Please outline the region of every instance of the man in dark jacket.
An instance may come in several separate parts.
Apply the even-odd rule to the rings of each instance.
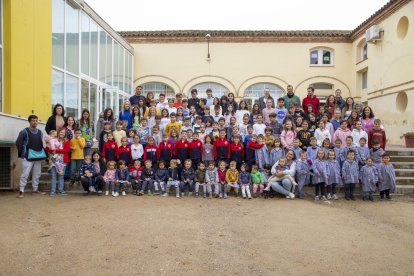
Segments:
[[[270,90],[269,88],[265,88],[264,92],[264,96],[259,98],[259,103],[261,111],[262,110],[267,107],[266,106],[267,99],[271,99],[272,103],[272,108],[275,108],[275,103],[274,99],[270,96]]]
[[[20,132],[16,141],[16,145],[18,150],[18,157],[22,159],[22,169],[19,186],[19,198],[24,198],[24,191],[27,181],[29,174],[32,173],[32,186],[33,188],[32,193],[45,194],[38,191],[39,180],[41,173],[41,160],[46,159],[46,154],[43,145],[43,135],[41,131],[37,128],[38,124],[38,117],[35,115],[30,115],[28,118],[29,126]]]

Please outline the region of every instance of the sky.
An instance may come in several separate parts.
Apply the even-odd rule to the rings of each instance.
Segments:
[[[350,30],[354,29],[389,1],[387,0],[276,0],[241,0],[237,1],[231,0],[209,0],[203,1],[191,0],[119,0],[115,1],[109,0],[85,0],[109,25],[117,31],[143,31],[166,30]]]

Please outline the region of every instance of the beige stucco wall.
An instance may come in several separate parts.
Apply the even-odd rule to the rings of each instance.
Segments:
[[[414,131],[414,1],[412,1],[378,24],[383,32],[382,39],[375,44],[368,43],[368,58],[364,61],[360,62],[357,45],[364,37],[360,37],[353,42],[353,63],[352,61],[353,73],[351,87],[357,94],[361,94],[362,98],[368,100],[368,104],[375,110],[375,116],[381,119],[386,130],[389,144],[403,144],[403,140],[399,139],[403,132]],[[398,23],[402,16],[408,17],[409,25],[407,33],[404,39],[400,39],[397,34]],[[358,75],[358,71],[368,68],[368,85],[367,89],[361,90],[361,81]],[[406,93],[408,101],[404,104],[404,95],[401,95],[397,104],[397,97],[400,93]],[[405,104],[407,106],[405,112],[403,108]]]
[[[160,81],[169,85],[176,91],[188,93],[190,88],[199,83],[212,81],[223,85],[240,97],[242,97],[244,90],[249,86],[256,83],[265,82],[275,83],[285,89],[288,84],[292,84],[295,88],[298,95],[302,96],[306,95],[306,88],[309,84],[317,82],[326,82],[334,85],[334,89],[339,88],[343,90],[345,95],[356,94],[348,88],[352,76],[351,72],[352,68],[349,58],[352,52],[352,45],[348,43],[214,43],[214,37],[210,44],[211,61],[207,63],[207,43],[173,43],[151,44],[132,44],[135,50],[135,71],[134,86],[152,81]],[[334,50],[334,66],[325,67],[309,66],[309,60],[310,49],[323,46]]]
[[[368,44],[368,59],[361,61],[359,46],[363,45],[364,34],[357,38],[351,43],[301,43],[297,42],[261,43],[215,43],[213,37],[210,44],[211,61],[207,63],[207,41],[203,43],[132,43],[135,54],[134,86],[150,82],[162,82],[172,87],[176,93],[181,92],[187,94],[192,86],[204,82],[216,82],[222,84],[241,99],[245,89],[252,84],[264,82],[274,83],[285,89],[288,84],[293,84],[297,96],[304,97],[309,84],[319,82],[332,83],[334,89],[342,89],[344,97],[352,96],[360,101],[367,102],[374,109],[376,117],[382,119],[390,144],[402,144],[403,142],[399,137],[405,131],[414,131],[414,0],[410,2],[379,23],[383,33],[383,39],[375,44]],[[326,67],[313,67],[309,65],[310,50],[316,47],[325,47],[334,50],[334,65]],[[401,16],[406,16],[409,22],[408,33],[402,41],[397,35],[397,26]],[[366,89],[362,89],[360,72],[368,69],[368,84]],[[397,105],[397,97],[401,91],[407,94],[407,107],[404,111],[404,94]],[[326,95],[334,91],[323,91]],[[319,96],[322,91],[316,91]]]

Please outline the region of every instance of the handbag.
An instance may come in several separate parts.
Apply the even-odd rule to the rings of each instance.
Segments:
[[[37,161],[46,159],[47,157],[45,150],[43,148],[39,151],[35,151],[35,150],[29,148],[28,150],[27,161]],[[27,139],[29,139],[29,134],[28,135],[27,129],[25,129],[27,137],[28,137]],[[29,141],[28,140],[25,146],[26,148]]]
[[[32,149],[29,149],[28,154],[27,161],[34,161],[43,160],[47,158],[46,153],[44,149],[39,150],[41,151],[36,151]]]

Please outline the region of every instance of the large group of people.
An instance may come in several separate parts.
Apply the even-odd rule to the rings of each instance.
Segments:
[[[38,118],[34,115],[28,116],[29,126],[20,132],[16,142],[19,156],[22,160],[22,171],[18,197],[23,198],[28,176],[32,172],[33,192],[37,192],[42,161],[47,159],[51,176],[51,187],[50,196],[65,195],[64,184],[65,179],[70,179],[70,185],[80,182],[86,195],[93,194],[118,196],[130,193],[140,196],[145,194],[168,196],[173,185],[176,197],[191,196],[209,198],[226,198],[231,195],[240,196],[244,198],[272,197],[276,194],[281,194],[289,199],[306,197],[303,191],[305,185],[315,186],[314,200],[338,200],[337,188],[344,187],[346,200],[355,200],[354,189],[357,184],[362,186],[362,200],[373,200],[373,194],[379,190],[381,199],[392,199],[390,194],[395,188],[395,173],[389,157],[385,152],[386,136],[380,119],[375,117],[372,109],[357,102],[351,97],[343,99],[339,88],[322,105],[312,86],[307,89],[307,96],[301,100],[294,92],[293,86],[289,85],[285,96],[277,99],[272,98],[269,89],[265,89],[262,96],[250,107],[245,100],[236,101],[234,93],[228,93],[219,98],[214,97],[211,89],[206,90],[207,98],[198,98],[198,91],[193,89],[188,99],[179,94],[173,99],[166,99],[166,94],[160,94],[157,100],[151,91],[143,95],[141,86],[137,87],[133,96],[123,103],[123,107],[117,117],[111,108],[105,108],[96,123],[92,121],[88,110],[83,110],[79,119],[65,115],[64,105],[56,104],[45,128],[46,136],[37,128]],[[98,147],[93,145],[97,139]]]

